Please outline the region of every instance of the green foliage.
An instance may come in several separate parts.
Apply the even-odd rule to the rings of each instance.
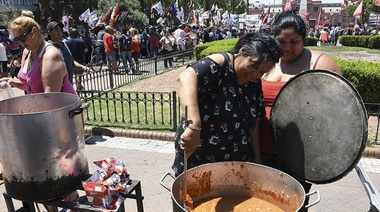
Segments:
[[[380,49],[380,35],[375,35],[377,36],[370,36],[370,38],[368,40],[368,48],[375,49]]]
[[[362,0],[364,5],[363,9],[364,11],[365,12],[361,15],[363,16],[359,16],[358,21],[358,22],[363,23],[368,22],[369,18],[369,14],[373,11],[378,11],[378,7],[375,5],[373,0]],[[351,17],[352,17],[354,13],[361,1],[357,1],[355,4],[351,5],[348,6],[348,10]]]
[[[358,91],[362,98],[364,102],[372,103],[376,103],[380,102],[380,96],[379,92],[380,82],[380,63],[371,62],[365,61],[350,61],[342,59],[338,57],[331,58],[336,62],[342,71],[344,77],[353,84]]]
[[[203,44],[197,45],[195,48],[195,53],[197,60],[198,60],[206,56],[216,53],[225,52],[229,51],[233,49],[238,39],[236,38],[234,39],[227,39],[215,41]]]
[[[98,1],[98,8],[97,12],[98,16],[103,15],[111,8],[115,6],[118,2],[119,3],[121,11],[121,20],[116,23],[115,28],[120,28],[118,27],[124,26],[128,24],[131,24],[137,27],[142,24],[146,24],[147,17],[145,13],[141,12],[140,8],[143,8],[139,0],[111,0],[107,1]],[[127,10],[128,12],[128,17],[125,17],[125,14]]]
[[[343,36],[339,36],[339,43],[343,45],[344,46],[357,46],[358,44],[358,37],[360,36],[345,35],[341,35]]]
[[[305,46],[317,46],[318,38],[312,37],[306,37],[305,40]]]
[[[379,49],[380,47],[380,35],[370,36],[346,35],[344,35],[339,37],[339,42],[344,46],[349,46],[362,47],[372,49]]]
[[[357,46],[362,47],[368,47],[368,41],[371,36],[367,36],[369,35],[365,36],[358,36],[357,42]]]

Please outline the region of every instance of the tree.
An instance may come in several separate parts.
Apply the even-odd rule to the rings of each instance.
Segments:
[[[117,3],[119,3],[121,11],[121,15],[120,20],[116,23],[115,27],[118,27],[127,25],[131,24],[137,27],[143,24],[147,24],[147,15],[143,12],[140,11],[141,5],[140,7],[140,2],[137,0],[111,0],[107,1],[99,1],[98,4],[98,8],[97,12],[99,17],[103,14],[107,12],[110,8],[114,7]],[[128,16],[126,16],[127,11],[128,12]]]
[[[2,22],[4,26],[0,26],[1,27],[7,27],[12,20],[20,15],[19,11],[15,11],[10,5],[4,2],[1,3],[3,3],[2,8],[3,6],[3,11],[0,12],[0,22]]]
[[[378,11],[378,7],[376,6],[375,5],[373,0],[362,0],[363,2],[363,10],[364,10],[362,15],[358,18],[358,22],[364,23],[368,22],[370,13],[374,11]],[[359,1],[355,3],[357,4],[351,5],[349,5],[348,10],[350,15],[353,16],[354,13],[356,9],[357,8],[361,1]]]

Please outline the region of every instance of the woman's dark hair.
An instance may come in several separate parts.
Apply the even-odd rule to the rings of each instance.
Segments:
[[[243,55],[248,56],[254,56],[252,55],[259,57],[255,64],[260,64],[264,61],[271,61],[276,64],[282,56],[282,51],[280,46],[277,40],[272,37],[264,35],[260,35],[253,33],[247,33],[240,38],[237,42],[234,48],[230,53],[233,54],[239,54],[242,47],[244,47]]]
[[[291,11],[285,11],[279,14],[275,19],[272,29],[273,34],[276,36],[280,34],[282,30],[288,29],[292,29],[304,38],[306,38],[308,29],[309,27],[305,20],[301,15],[297,14],[294,10],[289,10]]]

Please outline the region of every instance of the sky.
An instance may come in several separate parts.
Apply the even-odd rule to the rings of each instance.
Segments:
[[[261,3],[266,4],[274,4],[274,3],[278,4],[282,2],[282,0],[257,0]],[[322,0],[322,3],[343,3],[343,0]]]

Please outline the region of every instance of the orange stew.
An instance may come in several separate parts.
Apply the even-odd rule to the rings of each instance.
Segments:
[[[269,212],[283,212],[286,211],[273,204],[263,200],[256,198],[252,197],[240,196],[223,196],[219,197],[206,199],[194,202],[194,207],[192,212],[245,212],[249,211],[258,212],[264,211]]]

